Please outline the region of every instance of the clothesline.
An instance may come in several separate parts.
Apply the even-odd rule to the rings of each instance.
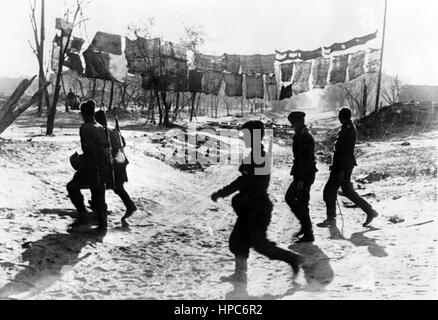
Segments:
[[[266,92],[269,99],[277,99],[280,84],[291,82],[288,86],[283,85],[280,91],[280,98],[288,98],[294,94],[299,94],[315,88],[325,88],[328,84],[332,85],[353,80],[368,72],[375,72],[379,65],[378,57],[381,51],[371,49],[329,57],[325,54],[349,49],[356,46],[365,44],[376,37],[377,32],[341,43],[335,43],[329,47],[322,47],[313,51],[291,50],[264,55],[259,54],[249,55],[225,54],[217,56],[198,53],[194,55],[194,68],[189,70],[186,48],[182,45],[157,38],[149,39],[138,37],[134,40],[126,39],[125,49],[122,51],[122,35],[97,32],[90,45],[83,53],[85,64],[85,72],[79,54],[85,41],[74,37],[70,44],[65,66],[87,77],[120,82],[125,82],[129,73],[142,76],[144,89],[151,89],[154,80],[151,73],[164,78],[169,90],[180,91],[201,92],[208,94],[218,95],[223,83],[225,83],[225,95],[232,97],[244,96],[248,99],[264,98]],[[57,69],[57,58],[63,37],[55,37],[52,58],[52,69]],[[283,62],[290,59],[292,62],[282,63],[276,68],[276,63]]]

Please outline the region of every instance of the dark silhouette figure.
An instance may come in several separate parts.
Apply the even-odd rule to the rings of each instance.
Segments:
[[[312,242],[315,240],[312,228],[312,224],[309,212],[310,189],[315,179],[315,174],[317,171],[314,151],[315,143],[313,138],[305,124],[305,112],[292,112],[288,118],[295,132],[293,139],[293,149],[294,161],[291,173],[293,177],[293,181],[287,191],[285,198],[286,202],[301,224],[301,228],[299,232],[294,235],[294,237],[300,237],[297,242]]]
[[[362,226],[367,227],[378,214],[369,203],[357,194],[354,190],[351,181],[351,176],[353,169],[357,164],[354,154],[357,133],[354,125],[351,120],[351,109],[344,107],[339,112],[339,117],[342,127],[337,136],[335,146],[333,161],[330,167],[330,177],[324,188],[323,197],[326,204],[327,214],[327,220],[317,224],[318,227],[329,227],[336,224],[336,209],[337,192],[340,186],[344,196],[360,207],[367,215],[366,220]]]
[[[280,260],[289,264],[292,268],[295,274],[298,272],[301,261],[301,256],[290,251],[277,247],[275,243],[267,239],[267,230],[270,223],[273,206],[269,198],[267,191],[269,185],[270,175],[270,162],[269,155],[263,150],[262,139],[264,135],[264,126],[262,122],[258,121],[251,121],[246,123],[242,126],[243,134],[243,139],[247,147],[251,149],[250,155],[244,159],[242,164],[239,168],[241,175],[229,185],[214,193],[211,197],[213,201],[217,201],[217,199],[226,197],[238,191],[240,192],[232,198],[232,206],[237,215],[237,220],[229,240],[229,246],[230,250],[235,256],[235,273],[229,277],[223,278],[224,281],[232,281],[247,282],[247,261],[251,247],[259,253],[271,259]]]
[[[108,126],[106,116],[104,111],[97,111],[95,117],[96,121],[106,130],[110,140],[113,160],[114,182],[113,190],[120,198],[123,202],[126,208],[126,212],[121,222],[125,222],[125,219],[130,218],[137,209],[136,206],[127,192],[124,187],[124,183],[128,181],[128,178],[126,168],[129,162],[126,156],[123,151],[123,149],[126,145],[125,139],[121,135],[119,131],[115,129],[110,129]],[[119,155],[123,159],[119,161],[116,160]],[[91,203],[93,208],[94,203]]]
[[[73,231],[82,231],[90,227],[90,219],[84,203],[84,198],[80,189],[90,189],[92,196],[92,200],[94,207],[97,212],[99,226],[96,231],[99,232],[106,232],[107,226],[107,206],[105,200],[105,184],[109,181],[110,163],[107,155],[109,147],[105,137],[105,132],[102,126],[96,123],[94,116],[95,102],[91,100],[81,104],[81,112],[84,122],[80,128],[80,132],[81,146],[84,153],[80,156],[75,153],[70,159],[72,165],[77,171],[72,180],[67,185],[67,190],[70,198],[78,213],[78,219],[71,227]]]

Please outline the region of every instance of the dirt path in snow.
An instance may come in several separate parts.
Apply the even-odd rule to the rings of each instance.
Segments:
[[[123,213],[123,205],[111,191],[106,194],[110,211],[110,230],[104,239],[81,237],[66,233],[67,226],[72,222],[75,213],[64,188],[74,173],[66,159],[78,148],[77,129],[65,128],[54,137],[29,137],[39,133],[39,129],[15,127],[4,135],[7,140],[1,141],[0,166],[0,233],[3,244],[0,248],[0,297],[32,299],[327,299],[355,299],[437,298],[436,273],[436,222],[426,222],[436,219],[436,175],[421,173],[420,168],[436,163],[436,132],[410,139],[411,146],[401,147],[402,139],[361,145],[360,163],[354,174],[375,170],[389,173],[389,178],[366,185],[360,190],[381,214],[371,229],[361,227],[365,215],[358,209],[345,207],[340,196],[343,221],[338,223],[339,230],[315,229],[316,243],[293,245],[292,249],[306,255],[306,264],[294,283],[290,268],[282,262],[273,262],[253,252],[249,261],[249,283],[247,288],[235,288],[230,284],[220,282],[219,278],[233,271],[233,257],[228,250],[228,238],[235,218],[228,199],[214,203],[209,200],[210,193],[237,177],[237,168],[230,166],[211,166],[205,172],[189,173],[177,170],[156,159],[146,156],[145,151],[153,147],[145,132],[126,131],[128,144],[127,153],[131,163],[127,170],[130,178],[127,188],[140,209],[132,219],[129,231],[120,227],[120,218]],[[275,160],[270,193],[275,206],[269,236],[283,247],[290,247],[292,233],[300,227],[282,199],[290,181],[290,147],[276,144],[274,148]],[[319,172],[311,193],[311,214],[314,224],[323,219],[325,214],[321,191],[328,176],[327,165],[318,164]],[[393,216],[405,220],[394,225],[388,220]]]

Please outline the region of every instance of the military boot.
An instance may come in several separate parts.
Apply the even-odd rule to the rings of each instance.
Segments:
[[[317,226],[321,228],[334,227],[336,226],[336,219],[334,218],[329,218],[327,219],[322,222],[317,224]]]
[[[79,232],[88,229],[91,225],[90,220],[88,216],[88,212],[86,211],[80,211],[82,212],[78,212],[78,217],[76,221],[72,223],[69,227],[71,231],[74,231]]]
[[[363,223],[363,227],[366,227],[370,225],[373,220],[373,219],[377,217],[378,215],[377,211],[373,210],[370,211],[372,212],[367,213],[367,218],[364,224]]]
[[[132,206],[128,207],[125,214],[122,219],[123,220],[125,220],[132,216],[137,210],[137,207],[133,204]]]
[[[297,240],[296,243],[305,243],[314,242],[315,240],[314,235],[312,230],[304,232],[302,237]]]
[[[98,218],[98,227],[90,232],[94,235],[105,235],[107,231],[108,221],[107,217],[107,213],[106,211],[102,213],[99,213]]]
[[[221,281],[226,282],[234,282],[247,283],[247,258],[235,256],[235,270],[234,274],[231,275],[226,277],[221,277]]]
[[[288,260],[289,265],[291,266],[294,273],[294,278],[298,275],[299,269],[299,267],[303,264],[304,260],[304,257],[298,253],[290,252],[291,254]]]

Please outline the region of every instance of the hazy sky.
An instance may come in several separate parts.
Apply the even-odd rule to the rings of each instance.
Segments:
[[[207,35],[206,42],[201,51],[208,54],[234,53],[239,54],[272,53],[276,50],[312,50],[323,45],[329,46],[334,42],[343,42],[357,36],[361,36],[376,30],[382,31],[384,0],[167,0],[90,0],[84,11],[85,17],[89,19],[86,23],[87,38],[91,41],[96,31],[125,34],[128,25],[133,23],[140,25],[149,17],[155,17],[155,31],[167,40],[178,41],[183,34],[185,25],[202,24]],[[388,0],[388,15],[384,70],[387,74],[398,75],[414,84],[431,84],[438,85],[438,66],[436,62],[438,50],[438,0]],[[0,37],[3,50],[0,51],[0,76],[28,75],[37,73],[37,64],[28,43],[33,37],[29,19],[29,0],[0,0]],[[54,34],[55,17],[63,16],[65,2],[63,0],[46,0],[47,12],[47,40],[52,41]],[[378,40],[371,43],[376,46],[381,46]],[[77,34],[86,37],[85,30]],[[66,0],[68,4],[75,1]]]

